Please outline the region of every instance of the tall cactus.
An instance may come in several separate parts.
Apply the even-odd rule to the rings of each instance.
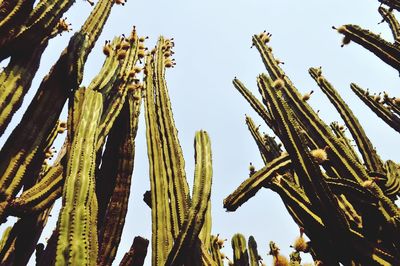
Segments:
[[[272,153],[276,150],[276,144],[261,136],[250,119],[246,118],[250,131],[258,146],[266,166],[258,171],[251,172],[250,177],[240,185],[238,189],[224,200],[224,205],[227,210],[234,210],[250,198],[262,187],[267,187],[278,193],[295,222],[304,229],[311,241],[309,251],[315,260],[321,260],[325,265],[352,264],[385,265],[394,265],[399,263],[399,240],[393,235],[398,235],[400,213],[393,201],[393,193],[399,195],[398,185],[394,180],[395,170],[388,171],[373,147],[358,121],[334,88],[322,75],[321,69],[310,69],[311,75],[338,110],[354,138],[364,161],[363,166],[352,146],[348,145],[342,134],[329,128],[318,116],[306,102],[307,98],[300,94],[280,67],[268,44],[270,35],[264,32],[253,37],[253,44],[259,51],[269,74],[261,74],[257,80],[264,106],[235,78],[233,82],[236,87],[282,142],[286,151],[281,153]],[[292,258],[295,262],[297,254],[293,254]],[[275,259],[280,259],[277,253]]]
[[[172,40],[165,39],[161,36],[154,51],[146,57],[145,78],[145,89],[146,93],[145,103],[146,133],[150,173],[152,221],[152,264],[157,265],[201,265],[201,262],[208,264],[212,260],[206,248],[202,247],[199,236],[206,218],[210,200],[212,171],[211,164],[211,149],[208,134],[204,131],[197,132],[195,139],[195,161],[196,161],[193,193],[191,198],[184,169],[184,160],[172,114],[171,105],[168,94],[165,79],[165,69],[172,66],[171,51],[173,44]]]

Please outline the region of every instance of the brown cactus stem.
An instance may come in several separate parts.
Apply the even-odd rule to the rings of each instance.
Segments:
[[[114,126],[109,135],[105,151],[103,155],[103,163],[100,170],[96,190],[99,206],[98,222],[99,232],[99,256],[97,261],[97,265],[111,265],[115,257],[121,237],[127,211],[131,182],[135,152],[134,145],[138,122],[138,117],[140,109],[141,91],[130,92],[126,102]],[[108,191],[107,187],[113,189],[113,191]]]
[[[368,50],[373,53],[383,61],[397,70],[400,71],[400,48],[389,42],[383,39],[378,35],[368,30],[363,29],[356,25],[347,24],[349,25],[344,25],[339,28],[338,27],[338,31],[350,40],[355,42],[362,46]]]
[[[36,266],[42,266],[55,265],[56,248],[58,235],[59,234],[57,229],[56,229],[54,230],[53,230],[52,234],[48,240],[47,243],[46,247],[39,259],[38,258]]]
[[[47,39],[54,37],[59,32],[54,30],[63,15],[72,5],[76,1],[70,0],[50,1],[42,0],[33,8],[35,9],[29,11],[30,13],[25,16],[23,21],[20,21],[19,27],[16,27],[10,31],[11,33],[0,39],[0,58],[1,60],[8,57],[8,56],[18,54],[31,47],[35,47]]]
[[[400,25],[398,21],[392,11],[390,11],[387,9],[381,6],[378,9],[379,12],[383,18],[383,20],[387,22],[392,32],[392,34],[394,39],[394,43],[395,45],[399,45],[400,43]]]
[[[26,19],[33,8],[34,0],[19,0],[15,1],[11,0],[3,0],[0,4],[0,35],[3,37],[0,39],[4,39],[11,35],[15,34],[15,32],[18,32],[23,23]]]
[[[145,258],[147,254],[147,250],[149,242],[148,240],[141,237],[135,237],[130,249],[124,256],[119,265],[122,266],[142,266],[144,263]]]
[[[17,221],[14,225],[11,231],[10,237],[7,242],[13,243],[7,251],[3,249],[0,255],[0,259],[1,265],[27,265],[29,260],[31,256],[35,250],[36,246],[47,220],[52,208],[52,206],[40,213],[24,217]]]
[[[365,94],[365,92],[362,88],[357,85],[353,83],[350,86],[353,91],[370,109],[386,123],[395,130],[400,133],[400,118],[396,115],[391,112],[380,103],[376,101],[375,101]]]

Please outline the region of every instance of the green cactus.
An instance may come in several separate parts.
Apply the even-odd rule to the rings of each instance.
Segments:
[[[262,187],[270,188],[280,195],[287,209],[297,224],[304,229],[311,242],[309,251],[315,260],[320,260],[328,265],[336,265],[340,262],[346,264],[388,265],[398,264],[398,239],[391,237],[398,233],[399,211],[392,201],[398,193],[397,171],[393,168],[391,176],[387,168],[390,164],[383,164],[355,116],[333,87],[322,75],[320,69],[312,68],[310,74],[337,109],[350,131],[362,156],[362,162],[335,123],[331,130],[310,107],[280,67],[265,40],[266,32],[253,36],[253,44],[259,51],[269,74],[261,74],[257,81],[265,106],[260,108],[260,104],[235,77],[233,84],[280,139],[287,153],[276,157],[280,153],[270,154],[276,150],[276,144],[263,142],[251,119],[246,119],[250,132],[256,142],[266,166],[256,172],[240,185],[238,189],[224,200],[224,207],[228,210],[234,210],[250,198]],[[299,265],[298,254],[292,253],[292,265]],[[277,249],[271,248],[275,263],[280,259]],[[266,159],[267,152],[271,155],[270,159]]]
[[[248,266],[249,264],[249,256],[246,244],[246,240],[244,236],[241,234],[235,234],[232,238],[231,244],[232,243],[234,265],[239,266]]]
[[[394,112],[393,112],[391,107],[386,106],[385,102],[380,102],[380,100],[376,100],[374,96],[367,95],[366,91],[365,91],[360,87],[353,83],[350,86],[353,91],[367,106],[387,124],[395,130],[400,133],[400,120],[399,115]]]
[[[146,93],[145,103],[146,133],[150,171],[152,223],[152,263],[156,265],[160,264],[171,265],[200,265],[202,261],[211,263],[211,257],[200,239],[205,237],[199,235],[207,218],[207,210],[210,205],[211,181],[212,172],[211,161],[211,149],[208,134],[204,131],[196,132],[195,147],[196,161],[193,193],[191,199],[184,169],[184,160],[172,114],[171,105],[168,94],[165,79],[165,68],[173,65],[169,54],[173,46],[172,40],[165,39],[161,36],[156,46],[154,55],[149,54],[146,59],[145,76],[144,84]],[[204,244],[210,240],[203,240]]]
[[[97,200],[95,194],[95,184],[94,171],[96,159],[96,153],[95,146],[97,138],[96,132],[102,111],[103,102],[102,95],[98,92],[87,89],[85,91],[82,106],[82,110],[78,110],[76,115],[80,116],[79,123],[75,126],[76,130],[71,140],[72,145],[69,152],[66,173],[66,178],[63,190],[63,203],[58,222],[59,234],[57,246],[56,265],[64,265],[68,264],[87,265],[85,264],[95,265],[98,251],[97,230]]]

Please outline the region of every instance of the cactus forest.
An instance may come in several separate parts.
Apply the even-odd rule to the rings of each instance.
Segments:
[[[400,195],[400,164],[382,155],[355,112],[357,105],[365,105],[377,121],[385,124],[385,131],[400,134],[400,98],[378,88],[369,90],[356,82],[347,87],[360,99],[359,103],[346,101],[329,72],[319,65],[307,69],[315,87],[307,92],[298,89],[286,69],[286,65],[277,56],[286,57],[273,42],[283,36],[266,30],[248,37],[248,44],[257,55],[250,59],[264,63],[264,74],[253,73],[259,93],[248,88],[248,82],[240,79],[240,65],[235,66],[238,72],[228,90],[237,90],[259,117],[244,116],[251,142],[259,151],[261,166],[254,162],[254,156],[235,149],[235,157],[246,156],[248,174],[242,176],[235,189],[224,195],[213,186],[222,177],[215,171],[221,162],[213,157],[221,146],[212,136],[216,129],[199,127],[192,134],[193,176],[188,173],[190,159],[182,147],[172,104],[179,101],[168,88],[167,75],[178,70],[179,41],[171,37],[158,36],[151,46],[148,34],[135,24],[136,11],[152,14],[146,10],[134,10],[123,0],[87,0],[84,4],[90,11],[81,26],[76,28],[67,21],[66,14],[79,3],[69,0],[0,0],[0,58],[3,67],[0,73],[0,136],[3,140],[0,152],[0,265],[209,265],[257,266],[262,265],[400,265],[400,210],[396,201]],[[331,44],[348,49],[347,45],[366,52],[365,57],[376,56],[378,64],[385,65],[400,73],[400,0],[380,0],[375,2],[382,25],[390,29],[392,39],[354,24],[334,25],[327,29],[339,42]],[[232,218],[235,211],[245,209],[264,188],[274,192],[298,233],[285,243],[277,242],[272,236],[268,242],[256,242],[257,236],[245,234],[259,215],[274,218],[274,210],[259,211],[239,226],[227,219],[222,222],[226,229],[234,225],[236,234],[228,235],[220,228],[216,231],[212,225],[214,209],[226,210]],[[149,214],[149,235],[139,235],[127,220],[127,212],[133,208],[130,199],[136,183],[150,182],[148,189],[141,191],[141,201]],[[129,32],[112,31],[114,38],[105,39],[102,34],[114,12],[131,12]],[[40,66],[51,43],[61,35],[68,36],[69,40],[46,74],[41,77]],[[311,102],[318,92],[327,98],[342,122],[325,121]],[[84,82],[84,73],[93,69],[88,66],[91,51],[102,50],[102,64],[89,82]],[[219,75],[205,72],[192,74],[192,83],[206,83],[209,77]],[[147,175],[135,175],[135,167],[146,161]],[[140,142],[146,143],[147,155],[139,153],[136,145]],[[232,103],[227,99],[218,99],[220,111]],[[207,36],[202,36],[195,42],[204,42],[204,49],[209,49]],[[265,234],[286,228],[273,228],[265,223]],[[224,49],[215,54],[210,51],[210,65]],[[207,105],[204,101],[198,111],[207,115]],[[146,216],[136,211],[134,220],[143,220]],[[56,221],[55,228],[48,228],[53,215]],[[123,239],[129,239],[129,245],[120,245]],[[290,252],[279,248],[284,245],[290,246]],[[261,24],[268,29],[268,18]],[[216,194],[224,201],[213,200]],[[197,52],[193,50],[189,55],[195,57]],[[40,75],[37,88],[33,85]],[[264,125],[257,125],[258,118]],[[290,39],[294,43],[304,41]]]

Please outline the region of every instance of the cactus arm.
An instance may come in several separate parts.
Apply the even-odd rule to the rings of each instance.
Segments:
[[[348,195],[353,199],[360,202],[360,201],[365,203],[366,202],[372,204],[377,204],[377,200],[378,200],[377,196],[370,191],[361,186],[359,183],[349,180],[341,178],[332,178],[325,176],[325,180],[329,186],[336,195],[342,195],[340,194]]]
[[[344,132],[344,130],[339,127],[338,122],[334,122],[330,124],[332,131],[335,135],[347,148],[351,154],[354,159],[355,160],[359,162],[361,162],[361,161],[353,147],[349,138],[347,138]]]
[[[172,246],[172,238],[169,208],[165,205],[169,201],[166,189],[166,176],[162,155],[159,149],[159,143],[161,143],[156,120],[156,108],[153,97],[154,97],[153,72],[150,63],[150,55],[146,59],[146,71],[147,73],[145,83],[146,94],[145,101],[146,135],[149,164],[149,171],[151,190],[151,206],[157,206],[157,208],[151,207],[152,215],[152,265],[160,265],[165,263],[166,258],[165,254],[169,251]]]
[[[215,263],[215,265],[220,266],[224,266],[222,255],[222,254],[220,251],[220,247],[217,242],[218,238],[217,236],[211,235],[211,244],[209,248],[212,259]]]
[[[378,9],[378,10],[381,15],[383,19],[383,20],[387,22],[392,32],[395,43],[394,41],[395,46],[400,44],[400,25],[392,11],[390,11],[387,9],[381,6]]]
[[[126,95],[133,78],[129,73],[138,60],[138,39],[136,38],[131,44],[131,48],[127,52],[126,58],[122,63],[119,73],[119,77],[115,83],[111,86],[100,86],[99,90],[105,95],[108,95],[104,104],[105,105],[104,110],[99,128],[97,150],[101,150],[101,148],[104,144],[105,139],[122,107],[126,98]]]
[[[147,254],[147,250],[149,242],[148,240],[141,237],[135,237],[131,246],[130,250],[126,253],[125,254],[119,265],[122,266],[140,266],[144,264],[144,261]]]
[[[263,138],[259,132],[257,127],[255,126],[254,122],[247,114],[245,119],[247,127],[256,143],[263,161],[265,165],[266,164],[273,159],[279,156],[279,154],[274,154],[271,150],[268,145],[265,145]]]
[[[52,208],[51,206],[40,213],[39,213],[22,218],[17,221],[13,226],[12,231],[16,233],[10,234],[14,237],[9,241],[14,243],[10,248],[6,257],[2,258],[2,263],[9,265],[27,265],[30,258],[34,251],[41,234],[46,224]],[[5,258],[6,262],[3,261]]]
[[[42,53],[47,45],[47,40],[45,44],[41,44],[26,52],[12,56],[10,62],[0,75],[1,84],[0,93],[0,134],[1,136],[16,111],[21,105],[24,97],[31,85],[34,76],[37,71]]]
[[[80,265],[88,264],[93,265],[96,263],[97,243],[97,231],[96,224],[94,219],[97,219],[97,200],[95,195],[94,178],[96,131],[99,122],[103,100],[101,94],[90,90],[86,90],[84,98],[84,102],[82,105],[81,118],[76,130],[76,134],[73,136],[71,148],[68,157],[68,161],[66,173],[66,178],[63,191],[63,202],[59,217],[58,223],[59,233],[57,245],[56,265],[63,265],[67,264]]]
[[[343,100],[331,84],[320,74],[318,69],[314,68],[310,68],[309,72],[312,77],[317,83],[321,89],[328,97],[331,102],[335,107],[339,113],[346,124],[351,133],[364,160],[365,165],[369,171],[379,172],[384,173],[383,165],[377,153],[358,120],[348,106]]]
[[[379,2],[388,6],[392,9],[396,9],[396,10],[400,11],[400,1],[398,0],[378,0]]]
[[[159,107],[157,113],[158,121],[162,138],[161,141],[166,144],[162,146],[166,165],[168,169],[167,174],[168,180],[172,180],[169,183],[169,194],[171,198],[171,202],[172,206],[171,211],[173,228],[172,228],[174,237],[178,237],[179,229],[182,224],[188,210],[189,188],[186,179],[185,168],[184,170],[185,163],[183,157],[182,150],[178,138],[178,133],[174,122],[170,100],[167,92],[167,88],[165,78],[165,66],[167,58],[164,54],[166,50],[163,47],[167,46],[167,41],[161,36],[157,45],[157,49],[154,60],[155,68],[154,79],[156,91],[156,103]]]
[[[306,224],[312,224],[316,228],[321,228],[325,226],[321,218],[318,214],[318,209],[314,206],[312,204],[306,195],[303,190],[298,187],[284,178],[279,182],[273,182],[271,185],[271,189],[279,194],[288,209],[290,214],[294,216],[295,220],[300,226],[304,226]]]
[[[249,264],[249,257],[247,248],[246,244],[246,240],[244,236],[241,234],[237,233],[232,237],[231,246],[232,244],[233,253],[234,265],[239,266],[248,266]]]
[[[228,197],[224,199],[224,207],[229,211],[234,211],[245,202],[257,193],[259,189],[263,187],[275,177],[279,172],[283,172],[288,169],[292,167],[290,159],[288,155],[283,155],[275,159],[259,170],[247,179],[232,193]]]
[[[89,35],[88,38],[88,44],[89,42],[88,49],[90,50],[92,49],[102,30],[102,26],[99,27],[99,25],[104,25],[108,18],[110,14],[112,6],[114,5],[115,1],[105,0],[99,0],[92,11],[88,18],[82,26],[81,28],[81,32],[84,32]]]
[[[386,195],[394,201],[394,200],[400,196],[400,173],[398,170],[399,165],[390,160],[389,160],[385,162],[385,166],[387,174],[387,181],[385,185],[385,195]]]
[[[260,256],[259,256],[257,248],[257,244],[253,236],[250,236],[248,240],[249,254],[249,256],[250,266],[259,266],[259,260]]]
[[[195,138],[195,166],[194,185],[191,205],[185,221],[182,226],[178,236],[175,240],[174,244],[169,254],[165,265],[181,265],[191,252],[190,250],[194,245],[203,226],[204,221],[206,217],[207,208],[209,205],[209,200],[211,195],[212,173],[211,145],[208,135],[205,131],[197,131]]]
[[[115,37],[110,45],[110,49],[109,54],[104,61],[103,65],[99,72],[96,76],[91,82],[88,87],[93,90],[102,92],[105,96],[104,90],[109,87],[112,87],[112,85],[115,81],[121,65],[119,61],[116,57],[116,53],[114,49],[116,43],[120,41],[121,38]]]
[[[395,130],[400,133],[400,118],[394,114],[385,107],[380,103],[376,102],[372,97],[366,95],[365,91],[360,87],[353,83],[350,86],[353,91],[369,108],[387,124]]]
[[[11,215],[21,217],[25,215],[41,211],[48,207],[57,199],[61,196],[62,192],[62,187],[64,179],[62,175],[63,169],[62,165],[58,165],[51,168],[46,174],[44,178],[40,180],[37,184],[30,189],[23,192],[20,197],[12,200],[9,207],[8,214]]]
[[[238,90],[254,109],[266,123],[269,127],[273,128],[273,120],[271,116],[268,111],[258,99],[245,87],[243,83],[239,80],[235,78],[233,82],[234,87]]]
[[[349,24],[341,26],[338,30],[342,34],[348,39],[357,43],[373,53],[383,61],[397,70],[400,70],[400,48],[397,46],[388,42],[380,37],[380,36],[362,28],[356,25]]]
[[[99,256],[97,261],[97,265],[111,265],[115,257],[117,251],[125,221],[128,205],[135,152],[134,148],[134,144],[138,123],[138,116],[140,111],[141,91],[131,92],[127,101],[108,138],[107,147],[103,155],[103,163],[99,175],[96,190],[99,201]],[[108,195],[98,192],[105,191],[104,187],[110,187],[115,189]],[[111,186],[113,179],[115,184]]]
[[[211,206],[211,201],[209,200],[206,213],[205,216],[203,227],[200,232],[199,235],[199,239],[200,239],[202,243],[202,247],[206,247],[206,248],[210,247],[211,243],[211,233],[212,225]]]

